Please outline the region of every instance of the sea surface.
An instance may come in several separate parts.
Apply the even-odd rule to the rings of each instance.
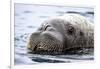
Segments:
[[[77,55],[79,54],[73,55],[55,55],[57,56],[45,55],[31,54],[27,54],[27,50],[26,48],[28,39],[30,34],[36,31],[36,30],[41,24],[44,21],[50,17],[55,16],[59,16],[63,15],[67,13],[74,13],[79,14],[84,16],[92,22],[95,22],[93,21],[94,17],[94,10],[93,8],[85,7],[72,7],[58,6],[42,5],[23,4],[19,4],[15,3],[14,14],[15,23],[14,24],[14,56],[15,54],[14,59],[15,66],[16,65],[23,65],[27,64],[28,65],[32,64],[47,63],[71,63],[76,62],[93,61],[94,59],[94,55]]]

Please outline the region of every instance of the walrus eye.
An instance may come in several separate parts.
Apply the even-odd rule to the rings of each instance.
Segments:
[[[68,29],[68,34],[73,34],[75,30],[73,26],[69,26]]]
[[[49,25],[47,25],[44,29],[44,31],[46,31],[48,27],[52,27]]]

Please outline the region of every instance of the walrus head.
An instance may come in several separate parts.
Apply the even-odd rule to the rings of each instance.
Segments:
[[[28,53],[39,54],[49,54],[53,55],[58,54],[56,55],[61,54],[65,54],[66,52],[67,50],[67,52],[71,50],[80,49],[82,49],[88,47],[93,47],[93,31],[92,27],[86,28],[88,27],[84,25],[87,25],[87,23],[84,23],[83,25],[82,20],[79,24],[79,20],[81,20],[83,19],[77,18],[78,20],[77,20],[74,18],[72,22],[70,19],[65,20],[67,19],[58,18],[54,18],[46,21],[45,21],[37,31],[31,34],[28,45]],[[83,27],[85,26],[85,28]]]

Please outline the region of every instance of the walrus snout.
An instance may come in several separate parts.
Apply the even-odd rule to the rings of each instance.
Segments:
[[[30,40],[28,44],[28,53],[39,54],[60,54],[62,52],[63,48],[63,43],[54,37],[50,34],[48,33],[43,33],[45,34],[41,33],[36,33],[38,32],[34,33],[30,36]]]

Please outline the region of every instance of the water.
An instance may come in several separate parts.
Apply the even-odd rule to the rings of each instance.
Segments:
[[[80,14],[86,17],[87,18],[92,22],[93,22],[94,16],[94,9],[92,8],[87,8],[83,7],[85,8],[77,7],[71,7],[55,6],[50,6],[36,5],[20,4],[15,4],[15,14],[14,12],[15,20],[15,32],[14,39],[15,43],[14,41],[15,54],[15,58],[14,60],[16,65],[25,64],[31,64],[46,63],[69,63],[73,62],[88,61],[92,61],[94,59],[93,55],[76,55],[78,54],[74,55],[58,55],[54,56],[46,55],[30,54],[27,54],[26,45],[27,45],[27,41],[29,37],[29,35],[35,31],[41,24],[45,20],[52,16],[59,16],[63,15],[67,13],[75,13]]]

